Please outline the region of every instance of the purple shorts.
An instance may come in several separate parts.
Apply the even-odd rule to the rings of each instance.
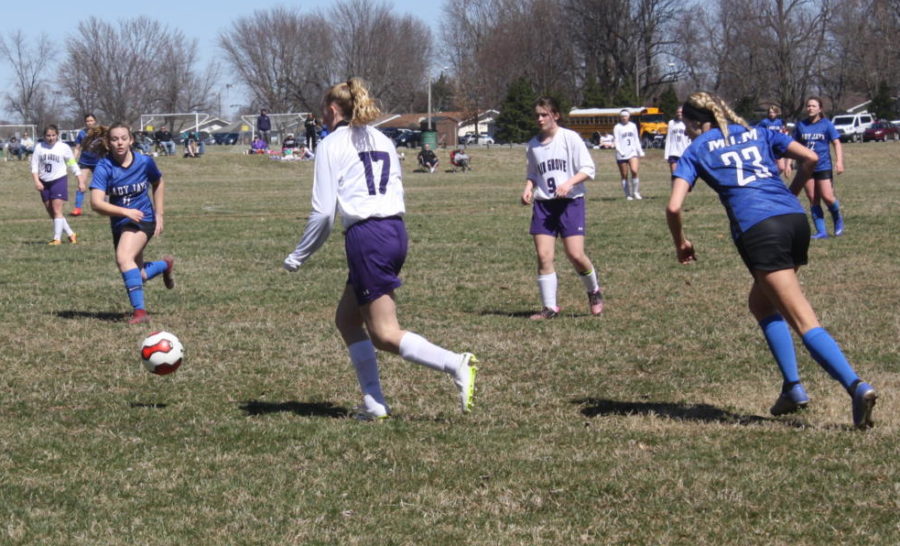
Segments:
[[[55,180],[47,182],[42,181],[44,189],[40,192],[43,203],[55,199],[59,199],[64,201],[68,201],[68,185],[67,178],[65,176]]]
[[[583,198],[571,199],[534,200],[534,203],[530,234],[535,235],[539,234],[562,237],[585,236],[585,207]]]
[[[669,164],[676,163],[680,160],[680,156],[671,155],[673,156],[668,156],[667,160]]]
[[[349,271],[347,283],[352,287],[359,305],[370,303],[383,295],[391,293],[402,285],[402,281],[398,277],[406,258],[408,243],[407,233],[402,218],[397,216],[386,218],[371,218],[352,225],[345,233],[345,249]]]

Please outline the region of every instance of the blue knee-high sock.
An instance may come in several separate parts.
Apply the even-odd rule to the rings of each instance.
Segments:
[[[761,328],[771,351],[783,376],[783,391],[787,391],[792,386],[800,381],[793,341],[787,323],[780,314],[775,314],[758,322]]]
[[[75,199],[75,208],[82,208],[83,205],[85,192],[79,191],[77,189]]]
[[[818,327],[806,332],[802,337],[804,344],[816,362],[847,389],[851,387],[858,377],[836,342],[824,328]]]
[[[817,233],[821,234],[826,233],[826,229],[824,217],[824,212],[821,206],[817,205],[811,206],[811,213]]]
[[[122,273],[122,277],[127,291],[130,302],[134,309],[145,309],[144,305],[143,282],[140,269],[135,268]]]
[[[149,280],[162,273],[166,270],[167,266],[166,261],[156,261],[154,262],[148,262],[144,264],[143,268],[146,275],[146,279]]]
[[[828,209],[834,221],[837,221],[841,217],[840,204],[838,200],[836,200],[830,205],[828,205]]]

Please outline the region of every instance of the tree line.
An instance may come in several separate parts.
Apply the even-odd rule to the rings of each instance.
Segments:
[[[396,14],[389,2],[374,0],[339,0],[326,10],[276,7],[238,18],[218,36],[212,61],[200,68],[197,41],[151,18],[141,17],[110,23],[95,17],[83,20],[61,44],[43,35],[31,40],[20,31],[0,39],[0,55],[13,69],[13,80],[3,93],[4,107],[16,123],[78,122],[82,112],[95,112],[103,119],[135,123],[143,112],[220,112],[223,81],[245,92],[243,112],[265,107],[274,112],[318,111],[326,87],[354,75],[366,79],[386,112],[424,111],[428,86],[432,85],[434,108],[472,113],[500,107],[510,93],[553,94],[565,105],[589,107],[670,104],[701,88],[725,97],[749,118],[769,104],[779,105],[788,119],[802,116],[806,96],[822,95],[833,111],[873,97],[884,115],[893,115],[900,71],[900,0],[446,0],[436,33],[419,17]]]

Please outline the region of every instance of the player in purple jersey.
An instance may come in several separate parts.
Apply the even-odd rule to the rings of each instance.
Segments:
[[[844,171],[842,147],[838,133],[831,121],[824,117],[821,97],[810,97],[806,104],[808,118],[798,122],[793,136],[797,141],[815,151],[820,158],[805,186],[806,194],[810,204],[810,208],[816,231],[812,238],[823,239],[828,237],[823,210],[820,203],[824,201],[833,219],[835,236],[843,235],[844,223],[839,202],[834,193],[833,180],[834,174],[840,174]],[[832,166],[831,145],[834,145],[834,162]]]
[[[782,392],[770,410],[773,415],[792,413],[807,405],[809,399],[800,381],[793,344],[788,325],[796,331],[813,358],[846,389],[852,400],[853,424],[860,429],[872,426],[872,411],[877,395],[869,384],[861,381],[830,334],[821,326],[815,313],[802,291],[797,275],[798,268],[807,262],[809,227],[797,197],[817,162],[817,154],[784,135],[763,129],[753,129],[717,96],[702,92],[692,94],[683,107],[687,131],[693,140],[673,175],[671,195],[666,212],[679,263],[689,264],[697,259],[694,248],[683,232],[682,205],[695,180],[700,177],[717,192],[731,219],[735,245],[754,279],[749,296],[749,308],[761,328],[783,376]],[[774,160],[779,155],[797,160],[799,168],[789,191],[781,181]]]
[[[345,249],[349,272],[347,282],[337,307],[335,321],[356,371],[363,398],[358,417],[368,420],[386,418],[390,411],[381,389],[375,348],[397,354],[404,359],[450,375],[457,387],[462,413],[468,413],[473,405],[476,358],[470,353],[455,353],[433,344],[421,336],[401,328],[397,316],[395,290],[402,284],[399,275],[407,254],[407,235],[403,218],[405,211],[399,158],[392,141],[368,124],[382,115],[361,80],[353,78],[331,88],[323,99],[323,125],[331,130],[328,138],[320,141],[316,151],[312,203],[313,209],[300,242],[283,264],[288,271],[295,271],[328,239],[337,211],[340,215],[345,234]]]
[[[100,146],[101,157],[96,166],[91,184],[91,207],[98,213],[110,217],[116,261],[134,312],[128,324],[146,323],[150,320],[144,305],[143,283],[161,274],[167,289],[173,289],[175,284],[173,274],[174,258],[167,256],[160,261],[144,262],[143,253],[151,237],[162,233],[164,225],[164,182],[162,176],[151,156],[132,153],[133,136],[129,127],[123,124],[116,124],[109,128]]]
[[[531,316],[532,320],[550,319],[558,316],[560,311],[556,298],[558,280],[554,264],[556,237],[562,238],[566,255],[580,277],[586,291],[591,315],[602,314],[604,304],[596,270],[584,251],[585,227],[585,182],[595,176],[595,165],[581,137],[573,131],[559,126],[560,113],[558,103],[552,97],[541,97],[535,103],[534,111],[539,133],[526,144],[527,167],[525,187],[521,196],[522,205],[534,205],[530,229],[538,259],[538,286],[542,302],[542,311]]]

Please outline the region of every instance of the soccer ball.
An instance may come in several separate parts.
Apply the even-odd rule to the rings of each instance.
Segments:
[[[175,372],[183,362],[184,350],[182,343],[174,334],[163,331],[151,333],[142,343],[140,354],[144,366],[152,373],[158,375],[164,375]]]

